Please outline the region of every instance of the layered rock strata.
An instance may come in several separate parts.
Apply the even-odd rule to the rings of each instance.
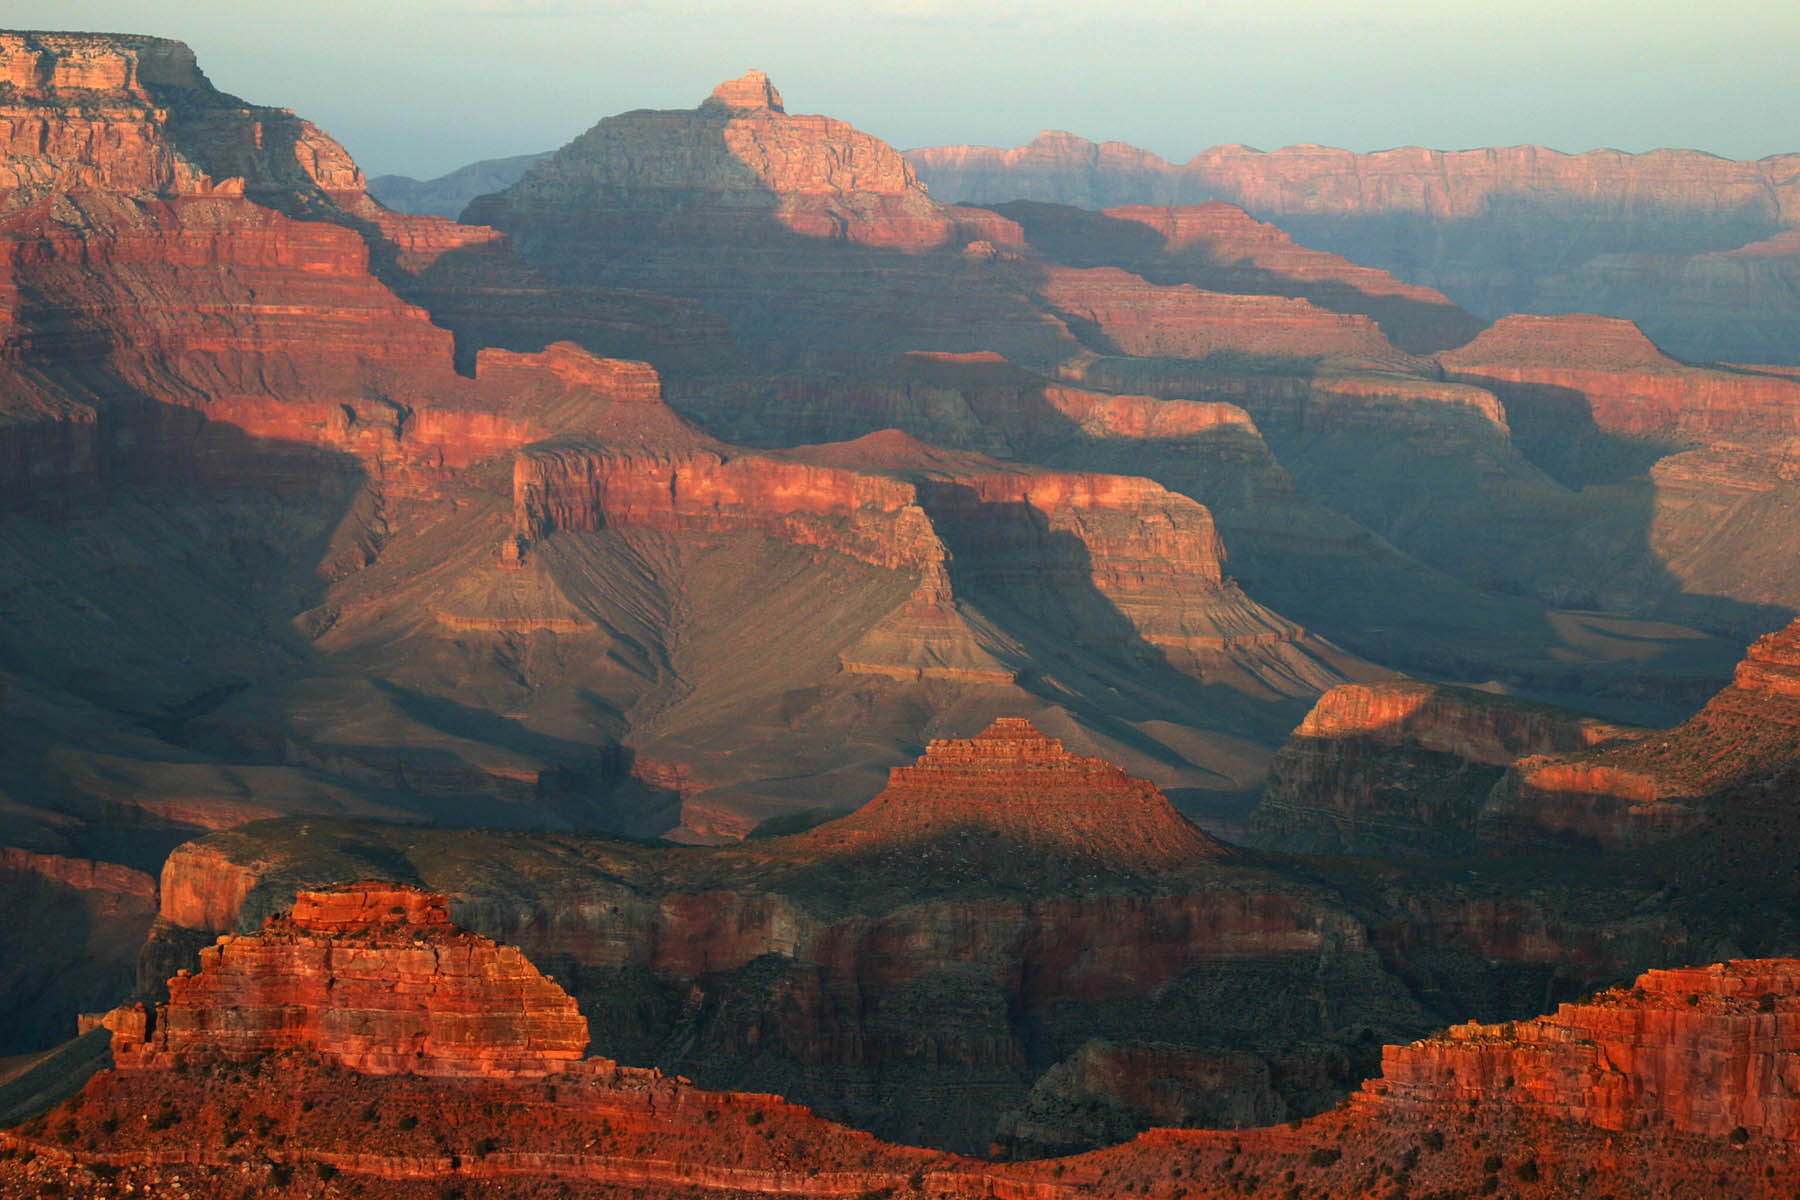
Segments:
[[[1465,346],[1438,356],[1449,376],[1493,389],[1505,402],[1514,424],[1525,436],[1554,424],[1565,437],[1579,434],[1584,427],[1621,435],[1665,438],[1676,442],[1734,436],[1794,436],[1800,429],[1800,384],[1772,374],[1689,366],[1666,356],[1630,321],[1581,314],[1553,316],[1517,315],[1504,318]]]
[[[446,897],[392,884],[356,883],[321,892],[300,892],[290,912],[270,918],[256,934],[223,937],[200,953],[199,968],[169,980],[169,997],[147,1015],[141,1006],[108,1015],[115,1060],[122,1069],[165,1068],[198,1053],[243,1060],[299,1048],[361,1073],[496,1077],[543,1076],[581,1058],[588,1041],[587,1026],[572,998],[528,962],[519,950],[461,930],[450,922]]]
[[[1482,838],[1500,846],[1550,843],[1618,850],[1663,840],[1706,823],[1737,792],[1772,779],[1800,760],[1800,622],[1752,643],[1730,683],[1687,722],[1664,732],[1578,754],[1541,753],[1522,760],[1500,781],[1482,815]]]
[[[893,768],[887,788],[852,815],[801,836],[801,846],[816,852],[835,853],[864,844],[927,842],[970,831],[1000,835],[1010,841],[1058,857],[1072,856],[1128,872],[1181,870],[1224,855],[1226,848],[1181,817],[1157,788],[1100,759],[1076,757],[1021,718],[1002,718],[971,739],[934,739],[916,765]]]
[[[1694,150],[1565,154],[1533,146],[1443,152],[1410,147],[1363,155],[1310,144],[1264,152],[1241,146],[1218,146],[1178,165],[1123,143],[1098,143],[1052,131],[1019,148],[943,147],[910,151],[907,155],[937,196],[973,204],[1027,200],[1092,209],[1228,201],[1277,224],[1300,241],[1440,291],[1475,313],[1597,311],[1641,322],[1658,342],[1700,360],[1800,362],[1789,312],[1791,269],[1783,232],[1800,222],[1794,155],[1781,156],[1736,163]]]
[[[1580,751],[1608,742],[1643,737],[1647,733],[1548,707],[1461,688],[1411,681],[1340,686],[1323,695],[1278,754],[1250,828],[1278,847],[1311,851],[1387,855],[1467,853],[1474,849],[1477,825],[1493,789],[1508,768],[1525,756]]]
[[[1434,1116],[1467,1104],[1498,1104],[1571,1125],[1609,1131],[1668,1128],[1709,1137],[1744,1134],[1792,1141],[1800,1134],[1800,962],[1781,960],[1746,960],[1646,973],[1630,988],[1614,989],[1536,1020],[1498,1025],[1458,1025],[1421,1042],[1384,1048],[1381,1079],[1365,1085],[1362,1101],[1386,1111]]]
[[[1384,1053],[1384,1074],[1341,1110],[1291,1124],[1213,1132],[1161,1128],[1093,1154],[1002,1164],[882,1143],[770,1096],[709,1093],[682,1081],[593,1060],[550,1081],[438,1080],[345,1073],[298,1052],[223,1067],[202,1057],[179,1073],[133,1070],[101,1073],[76,1100],[0,1136],[0,1184],[76,1197],[168,1189],[206,1199],[240,1195],[247,1177],[280,1190],[304,1170],[347,1197],[410,1195],[427,1187],[484,1190],[556,1189],[561,1194],[854,1196],[902,1188],[957,1200],[1055,1200],[1084,1195],[1253,1195],[1270,1183],[1321,1200],[1381,1194],[1499,1192],[1502,1180],[1522,1194],[1592,1197],[1625,1193],[1681,1200],[1723,1194],[1765,1200],[1785,1195],[1794,1152],[1795,960],[1778,958],[1659,972],[1543,1019],[1501,1027],[1464,1027]],[[107,1128],[104,1145],[86,1125]]]

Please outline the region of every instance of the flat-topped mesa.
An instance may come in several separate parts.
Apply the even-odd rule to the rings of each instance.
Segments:
[[[891,769],[888,787],[853,814],[802,836],[820,847],[923,842],[970,832],[995,834],[1052,856],[1105,863],[1123,870],[1174,871],[1224,856],[1226,848],[1183,818],[1154,784],[1134,777],[1104,759],[1075,756],[1023,718],[1001,718],[973,738],[933,740],[915,765]]]
[[[108,1014],[103,1023],[114,1031],[113,1058],[122,1069],[164,1069],[192,1056],[217,1055],[241,1061],[284,1050],[303,1049],[361,1073],[505,1078],[550,1075],[581,1059],[588,1040],[587,1026],[573,998],[535,968],[516,947],[499,944],[451,924],[446,896],[388,882],[364,881],[298,894],[292,911],[269,918],[258,933],[223,937],[201,952],[198,972],[182,972],[169,981],[170,997],[150,1014],[137,1005]]]
[[[716,86],[707,100],[702,103],[702,109],[722,108],[732,110],[766,110],[771,112],[785,114],[785,108],[781,95],[763,71],[752,69],[741,77],[723,82]]]
[[[1502,398],[1516,427],[1522,429],[1564,427],[1577,432],[1584,426],[1622,434],[1696,438],[1717,435],[1792,435],[1800,431],[1800,383],[1770,374],[1692,366],[1666,355],[1632,321],[1580,313],[1549,316],[1518,314],[1504,317],[1468,344],[1437,356],[1448,377],[1489,387]]]
[[[659,236],[721,240],[742,251],[745,237],[760,245],[777,227],[806,237],[912,249],[942,245],[957,235],[958,220],[928,195],[909,164],[888,144],[830,117],[786,113],[780,94],[761,72],[720,84],[706,101],[693,110],[639,110],[608,117],[527,172],[511,189],[472,201],[464,220],[504,228],[524,248],[577,238],[576,253],[616,238]]]
[[[1460,1114],[1476,1106],[1501,1105],[1550,1118],[1615,1131],[1671,1128],[1679,1132],[1742,1139],[1736,1131],[1792,1141],[1800,1135],[1800,982],[1800,959],[1747,960],[1645,973],[1632,989],[1618,988],[1528,1022],[1457,1026],[1417,1043],[1384,1047],[1382,1076],[1365,1084],[1360,1103],[1391,1111]]]

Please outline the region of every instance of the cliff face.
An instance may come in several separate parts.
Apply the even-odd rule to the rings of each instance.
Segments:
[[[1645,733],[1554,709],[1458,688],[1408,682],[1340,686],[1323,695],[1277,756],[1264,795],[1252,820],[1253,831],[1274,844],[1293,849],[1387,855],[1468,853],[1474,848],[1476,827],[1493,788],[1509,766],[1526,756],[1583,750],[1601,743],[1643,737]]]
[[[200,953],[198,971],[178,973],[146,1023],[142,1006],[109,1014],[115,1060],[122,1069],[165,1068],[197,1054],[245,1060],[284,1050],[305,1049],[358,1072],[497,1077],[550,1074],[583,1055],[589,1034],[573,1000],[514,949],[452,926],[445,897],[395,885],[361,883],[297,895],[291,912],[270,918],[255,934],[223,937]]]
[[[1120,143],[1095,144],[1066,133],[1047,133],[1019,148],[945,147],[909,151],[908,157],[937,196],[973,204],[1028,200],[1093,209],[1228,201],[1276,224],[1302,242],[1444,293],[1471,311],[1492,318],[1509,312],[1589,310],[1643,322],[1653,337],[1690,358],[1793,362],[1800,359],[1790,323],[1780,324],[1787,302],[1780,262],[1754,248],[1800,220],[1792,155],[1738,163],[1695,151],[1661,150],[1632,155],[1607,150],[1570,155],[1530,146],[1447,152],[1405,148],[1363,155],[1319,146],[1294,146],[1271,152],[1222,145],[1177,165]],[[1720,307],[1754,297],[1768,298],[1775,307],[1746,324]]]
[[[1074,348],[1065,329],[1021,295],[1018,227],[991,212],[953,209],[932,199],[905,160],[887,145],[836,120],[788,113],[767,78],[754,73],[726,84],[693,111],[636,111],[608,118],[538,164],[506,191],[473,200],[463,217],[504,230],[527,261],[563,284],[647,290],[696,302],[729,321],[734,338],[758,355],[784,366],[866,364],[909,349],[998,350],[1054,362]]]
[[[1189,284],[1209,292],[1299,299],[1310,307],[1264,305],[1260,311],[1266,322],[1281,314],[1298,323],[1311,323],[1316,340],[1330,327],[1313,308],[1374,319],[1387,339],[1412,354],[1427,353],[1463,344],[1479,331],[1482,323],[1434,290],[1403,282],[1391,274],[1297,243],[1274,224],[1255,220],[1239,207],[1221,202],[1184,206],[1131,205],[1095,211],[1015,200],[994,210],[1019,223],[1030,246],[1058,264],[1070,268],[1119,267],[1159,285]],[[1340,346],[1362,334],[1358,351],[1366,353],[1367,333],[1354,323],[1338,327],[1335,339]]]
[[[477,1079],[450,1081],[336,1071],[316,1056],[291,1051],[230,1065],[198,1054],[180,1071],[104,1071],[73,1102],[1,1135],[0,1182],[17,1189],[100,1197],[119,1187],[214,1197],[237,1196],[249,1178],[270,1194],[296,1194],[321,1180],[346,1197],[409,1195],[430,1188],[545,1190],[580,1196],[776,1195],[834,1197],[905,1188],[951,1199],[1058,1200],[1083,1195],[1252,1195],[1269,1179],[1328,1200],[1367,1195],[1372,1188],[1496,1193],[1502,1175],[1525,1191],[1573,1197],[1631,1194],[1683,1200],[1721,1193],[1766,1200],[1783,1195],[1794,1141],[1795,960],[1742,961],[1662,972],[1539,1020],[1505,1027],[1461,1027],[1413,1045],[1386,1047],[1383,1072],[1348,1107],[1301,1122],[1217,1132],[1161,1128],[1093,1154],[1025,1162],[985,1161],[883,1143],[772,1096],[724,1094],[598,1060],[569,1065],[551,1080]],[[1128,1058],[1198,1076],[1208,1069],[1198,1057],[1178,1065],[1164,1050],[1093,1043],[1070,1061],[1071,1096],[1104,1084],[1109,1069]],[[1470,1111],[1482,1114],[1478,1132],[1464,1128]]]
[[[1505,402],[1514,425],[1525,433],[1557,426],[1566,438],[1587,427],[1630,436],[1659,437],[1675,442],[1733,436],[1791,436],[1799,429],[1800,385],[1776,375],[1688,366],[1666,356],[1631,322],[1582,314],[1557,316],[1509,315],[1464,347],[1439,355],[1450,377],[1492,388]]]
[[[1214,355],[1281,360],[1347,359],[1367,363],[1406,366],[1408,358],[1390,344],[1373,321],[1358,314],[1335,313],[1304,300],[1268,295],[1238,295],[1205,291],[1187,284],[1159,286],[1118,268],[1098,267],[1085,270],[1051,269],[1041,287],[1041,296],[1079,332],[1093,327],[1104,341],[1099,349],[1135,356],[1204,359]]]
[[[1800,977],[1795,960],[1741,960],[1704,967],[1648,972],[1630,989],[1616,989],[1535,1020],[1501,1026],[1457,1025],[1427,1040],[1384,1049],[1381,1080],[1365,1086],[1363,1099],[1384,1109],[1411,1113],[1444,1112],[1467,1103],[1502,1104],[1557,1121],[1611,1131],[1667,1127],[1686,1133],[1721,1138],[1738,1128],[1763,1137],[1791,1140],[1800,1135],[1800,1105],[1793,1088],[1800,1065]]]
[[[1483,817],[1483,836],[1503,846],[1557,841],[1609,849],[1635,846],[1667,838],[1710,821],[1733,792],[1770,780],[1800,759],[1800,622],[1758,639],[1747,651],[1730,684],[1687,721],[1663,733],[1581,754],[1542,754],[1522,760],[1501,780]]]

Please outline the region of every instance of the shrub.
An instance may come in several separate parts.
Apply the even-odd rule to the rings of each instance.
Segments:
[[[1342,1152],[1334,1147],[1322,1147],[1312,1150],[1307,1161],[1314,1167],[1320,1168],[1332,1166],[1342,1158]]]
[[[1540,1177],[1540,1172],[1537,1162],[1532,1158],[1518,1164],[1514,1171],[1520,1181],[1526,1183],[1536,1183]]]
[[[1730,1142],[1735,1145],[1743,1145],[1749,1140],[1750,1134],[1746,1127],[1740,1125],[1734,1128],[1729,1135]]]

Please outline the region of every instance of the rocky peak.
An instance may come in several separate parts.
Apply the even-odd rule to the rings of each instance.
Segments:
[[[777,113],[785,113],[782,97],[763,71],[752,69],[742,76],[720,83],[702,105],[703,109],[722,108],[732,110],[765,110]]]
[[[1001,718],[970,739],[934,739],[914,766],[892,768],[888,787],[855,814],[814,831],[806,837],[821,844],[907,843],[971,833],[992,835],[1058,857],[1104,863],[1122,870],[1173,870],[1220,856],[1225,848],[1183,818],[1154,784],[1134,777],[1104,759],[1077,756],[1023,718]]]

